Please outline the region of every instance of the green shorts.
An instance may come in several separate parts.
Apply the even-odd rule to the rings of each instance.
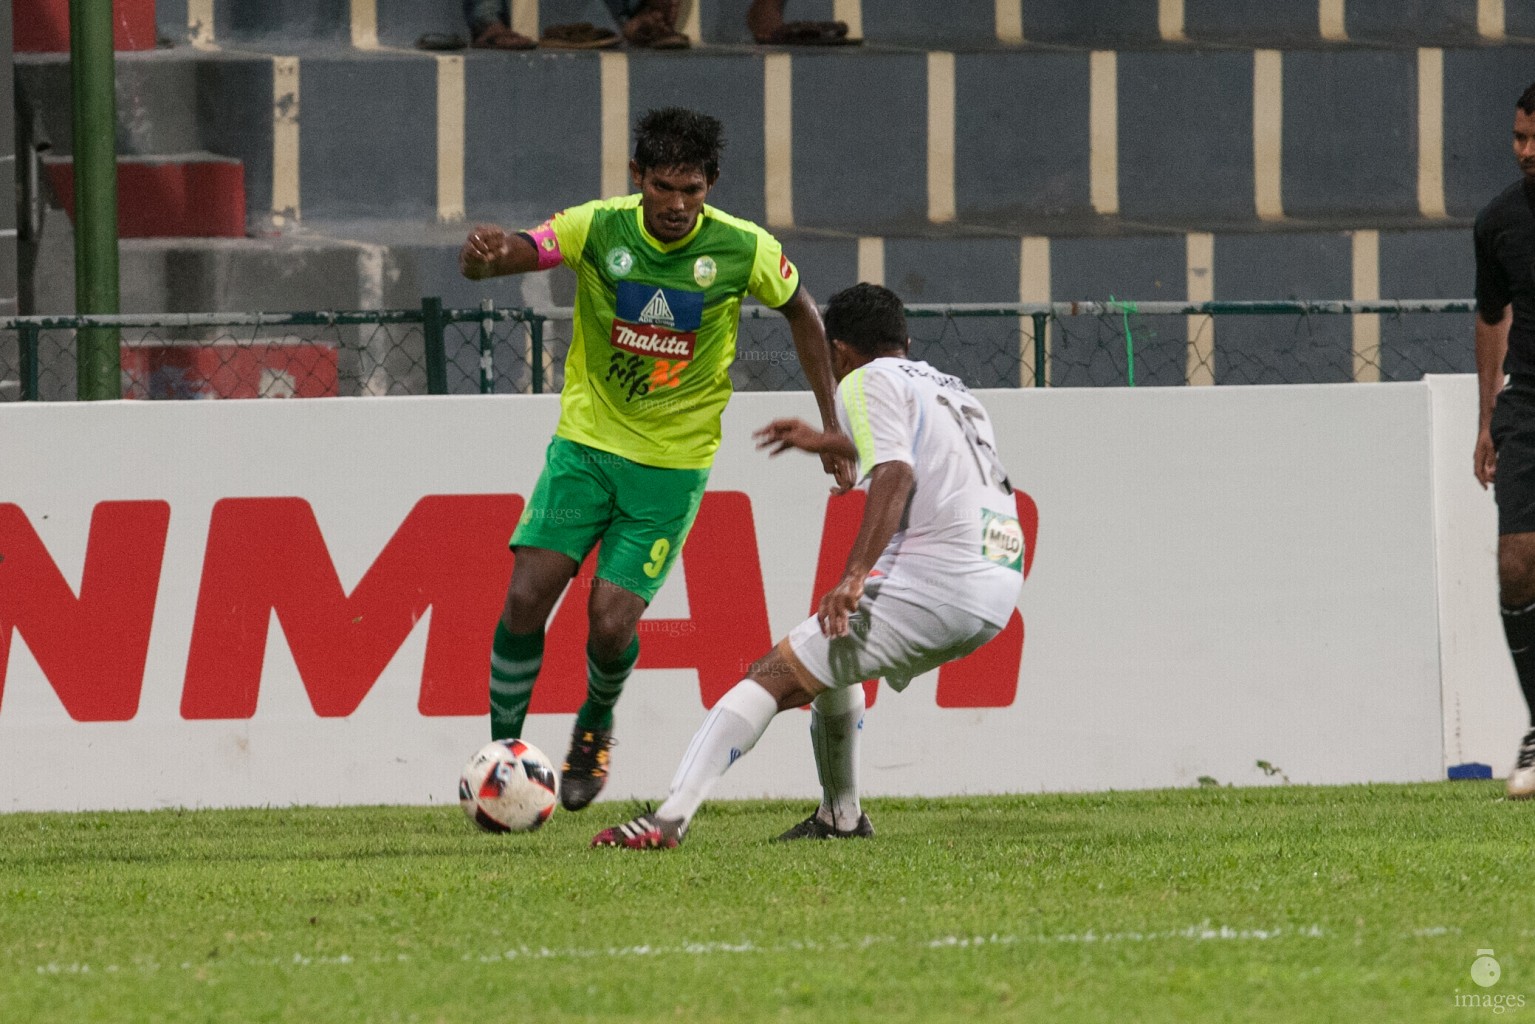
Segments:
[[[547,448],[545,466],[510,542],[510,547],[528,546],[561,552],[579,563],[600,543],[596,575],[651,602],[681,550],[700,505],[710,470],[649,467],[556,435]]]

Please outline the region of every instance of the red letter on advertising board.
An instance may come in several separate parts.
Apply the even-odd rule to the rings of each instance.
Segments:
[[[523,500],[515,495],[461,495],[422,497],[349,596],[344,592],[309,503],[299,498],[223,499],[213,509],[182,700],[182,715],[189,719],[241,719],[255,713],[271,612],[276,611],[314,710],[321,717],[343,717],[355,710],[421,617],[432,609],[419,707],[423,715],[486,714],[489,641],[510,575],[511,557],[504,544],[522,510]]]
[[[675,619],[642,619],[638,627],[641,643],[638,668],[692,668],[698,670],[703,706],[710,707],[747,673],[752,662],[770,650],[772,642],[750,498],[742,492],[707,491],[681,556],[691,617]],[[544,660],[530,707],[530,713],[573,713],[585,699],[586,673],[587,600],[595,571],[595,555],[588,558],[559,606],[548,629]]]
[[[128,721],[137,714],[170,513],[166,501],[100,502],[93,510],[79,597],[75,596],[24,513],[15,504],[0,504],[0,690],[3,686],[12,630],[19,631],[67,712],[77,721]]]

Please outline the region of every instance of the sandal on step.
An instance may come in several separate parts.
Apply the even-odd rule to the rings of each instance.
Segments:
[[[624,26],[623,33],[628,43],[634,47],[661,50],[678,50],[690,48],[689,36],[677,31],[662,10],[648,9],[628,19]]]
[[[766,45],[814,45],[825,46],[858,45],[862,40],[848,38],[848,26],[842,21],[793,21],[784,23],[765,36],[755,37],[758,43]]]
[[[471,45],[475,48],[507,50],[528,50],[536,48],[537,42],[500,23],[491,23],[478,31]]]
[[[618,34],[608,29],[598,27],[588,22],[549,26],[544,32],[539,42],[540,47],[551,49],[585,50],[590,49],[606,49],[618,46],[621,40]]]

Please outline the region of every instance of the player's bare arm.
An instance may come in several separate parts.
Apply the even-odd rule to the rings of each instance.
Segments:
[[[1484,489],[1494,481],[1496,470],[1496,455],[1489,426],[1503,380],[1502,369],[1507,349],[1509,332],[1512,321],[1512,305],[1505,307],[1500,321],[1488,324],[1478,313],[1475,326],[1475,355],[1479,385],[1479,427],[1474,452],[1474,471],[1477,479]]]
[[[898,529],[914,484],[914,473],[911,464],[899,461],[888,461],[876,466],[870,476],[869,493],[858,534],[849,556],[843,579],[821,599],[817,614],[822,633],[829,637],[847,636],[849,618],[862,596],[866,578]]]
[[[788,320],[799,360],[814,393],[825,432],[840,432],[833,396],[835,389],[831,368],[830,350],[819,310],[807,289],[802,285],[791,300],[778,309]],[[854,466],[848,459],[831,453],[822,453],[822,468],[835,479],[837,492],[849,490],[857,481]]]
[[[819,430],[799,418],[781,418],[754,432],[758,450],[770,449],[770,455],[776,456],[794,448],[811,453],[832,455],[848,460],[850,464],[856,464],[857,454],[856,446],[844,433]]]
[[[477,225],[470,233],[461,249],[459,261],[461,273],[470,280],[481,280],[490,277],[529,272],[538,269],[539,260],[537,251],[524,235],[508,232],[496,225]]]

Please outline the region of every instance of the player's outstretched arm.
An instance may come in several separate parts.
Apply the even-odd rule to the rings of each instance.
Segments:
[[[914,484],[913,466],[901,461],[887,461],[876,466],[870,476],[869,492],[858,534],[851,550],[843,579],[821,599],[817,614],[822,633],[830,638],[848,634],[848,622],[862,595],[866,578],[898,529]]]
[[[469,234],[461,250],[459,259],[461,274],[472,280],[481,280],[490,277],[529,272],[539,268],[538,252],[529,240],[520,234],[507,232],[497,225],[477,225]]]
[[[837,456],[856,465],[857,455],[856,445],[845,435],[840,432],[820,431],[799,418],[782,418],[773,421],[754,433],[758,449],[771,449],[770,454],[775,456],[791,449],[796,449],[816,454]]]
[[[788,321],[800,363],[815,395],[824,430],[830,432],[840,432],[834,399],[835,387],[831,369],[830,348],[818,307],[802,283],[791,300],[779,309]],[[855,468],[847,459],[836,455],[822,453],[823,469],[835,478],[838,490],[848,490],[857,482]]]

